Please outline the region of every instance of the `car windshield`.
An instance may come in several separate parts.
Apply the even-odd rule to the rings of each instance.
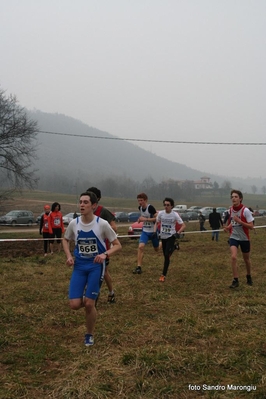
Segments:
[[[10,211],[10,212],[5,215],[7,216],[16,216],[18,212],[14,211]]]

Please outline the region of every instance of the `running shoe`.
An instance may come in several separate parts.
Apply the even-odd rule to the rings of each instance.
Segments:
[[[115,303],[115,294],[113,293],[114,294],[109,294],[108,297],[108,303]]]
[[[86,347],[91,346],[94,344],[94,339],[93,335],[89,334],[85,334],[85,336],[84,343]]]
[[[165,276],[163,275],[161,275],[159,279],[160,282],[165,282]]]
[[[133,270],[133,274],[141,274],[142,272],[141,266],[137,266],[136,269]]]
[[[230,288],[237,288],[239,286],[239,282],[234,279],[232,282],[232,285],[231,283]]]
[[[248,275],[246,276],[247,280],[247,284],[251,286],[253,285],[253,283],[252,279],[250,275]]]

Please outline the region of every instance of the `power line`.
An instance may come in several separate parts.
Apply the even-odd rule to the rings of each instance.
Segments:
[[[123,141],[144,142],[155,143],[178,144],[186,144],[209,145],[238,145],[245,146],[243,145],[250,146],[265,146],[266,144],[266,143],[260,142],[254,143],[256,142],[220,142],[198,141],[192,141],[168,140],[146,139],[127,138],[111,137],[97,136],[85,135],[69,133],[62,133],[58,132],[44,131],[41,130],[37,132],[40,133],[44,133],[53,135],[57,135],[73,137],[78,137],[90,139],[116,140]]]

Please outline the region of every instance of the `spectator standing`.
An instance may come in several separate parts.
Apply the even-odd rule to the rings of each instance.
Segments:
[[[156,221],[154,228],[154,232],[156,232],[159,224],[160,233],[160,237],[162,242],[162,246],[164,258],[164,264],[162,274],[159,279],[160,282],[165,282],[165,278],[167,274],[170,263],[170,258],[175,249],[176,249],[175,242],[176,239],[179,235],[184,230],[186,226],[182,219],[178,213],[172,210],[174,206],[174,199],[167,197],[163,200],[164,210],[159,212],[157,216]],[[176,226],[178,226],[178,230],[176,232]]]
[[[59,203],[55,201],[52,205],[50,217],[52,230],[53,230],[51,237],[52,239],[50,242],[51,255],[54,251],[54,238],[57,238],[58,250],[59,253],[61,249],[61,239],[62,235],[64,232],[63,216],[61,212],[61,207]]]
[[[201,213],[203,212],[199,212],[199,219],[200,231],[206,231],[205,227],[204,226],[205,220],[205,216]]]
[[[243,196],[242,192],[238,190],[232,190],[231,193],[232,206],[229,210],[229,217],[227,226],[225,226],[224,230],[230,232],[230,237],[229,242],[231,254],[231,261],[233,276],[233,281],[229,288],[237,288],[239,285],[239,276],[237,264],[237,257],[238,247],[240,246],[244,262],[245,262],[247,275],[246,274],[247,284],[251,286],[253,285],[251,274],[250,247],[249,232],[254,227],[253,223],[254,219],[250,210],[242,204]]]
[[[115,216],[106,208],[101,205],[98,204],[101,198],[101,192],[98,188],[94,187],[90,187],[87,191],[92,192],[96,195],[97,199],[97,205],[95,210],[94,211],[95,216],[99,216],[103,219],[107,221],[115,232],[117,233],[117,227],[115,221]],[[107,301],[110,303],[115,303],[115,292],[114,294],[112,279],[109,270],[109,259],[107,259],[105,267],[105,270],[104,279],[108,288],[109,292]],[[108,250],[110,248],[110,244],[107,239],[106,244]]]
[[[93,212],[97,206],[97,198],[94,193],[90,192],[80,194],[80,210],[81,216],[71,221],[67,228],[63,241],[63,246],[67,259],[66,264],[73,267],[69,290],[69,302],[71,309],[77,310],[85,306],[86,330],[84,343],[86,347],[94,344],[94,332],[97,314],[95,306],[95,302],[99,294],[101,283],[103,279],[106,260],[115,253],[121,249],[121,245],[117,238],[117,236],[107,221],[95,216]],[[70,241],[75,241],[75,250],[74,248],[75,262],[70,252]],[[105,242],[106,238],[113,246],[107,250]]]
[[[213,231],[212,234],[212,240],[216,239],[216,243],[218,241],[219,237],[219,230],[222,225],[223,227],[223,222],[221,216],[221,214],[216,211],[216,208],[213,208],[213,212],[210,213],[209,218],[209,223]]]
[[[51,225],[50,214],[50,207],[49,205],[45,205],[44,208],[44,212],[41,216],[39,230],[41,236],[42,234],[44,241],[44,256],[47,256],[49,243],[49,239],[51,236],[53,232]]]
[[[141,235],[139,241],[137,260],[137,267],[133,271],[134,274],[142,274],[142,264],[144,253],[144,248],[150,239],[151,240],[155,251],[159,251],[159,239],[157,233],[154,232],[154,227],[156,220],[157,212],[155,208],[150,204],[148,204],[148,197],[145,193],[141,193],[137,195],[137,199],[139,204],[138,210],[139,209],[141,215],[138,220],[138,222],[143,222],[143,226]]]
[[[226,210],[224,214],[223,224],[226,225],[230,215],[229,214],[229,210]]]

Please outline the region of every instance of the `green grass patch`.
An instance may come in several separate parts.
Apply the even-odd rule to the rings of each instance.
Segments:
[[[165,284],[158,281],[162,270],[163,260],[162,254],[156,254],[149,243],[144,254],[143,271],[142,275],[133,275],[131,271],[135,268],[138,242],[127,238],[122,239],[123,250],[111,259],[110,265],[117,301],[111,305],[107,303],[107,289],[104,284],[99,301],[94,346],[86,349],[83,344],[85,329],[83,309],[75,313],[68,306],[68,287],[71,270],[65,264],[65,257],[63,253],[43,258],[41,245],[30,242],[11,242],[6,252],[2,252],[0,272],[1,279],[0,328],[0,399],[24,398],[53,399],[106,399],[111,398],[136,399],[252,398],[265,398],[266,362],[265,323],[266,314],[265,295],[266,274],[265,267],[265,250],[266,232],[264,228],[258,229],[256,235],[251,231],[253,288],[246,285],[244,264],[239,253],[240,287],[235,290],[228,289],[232,279],[227,234],[221,233],[219,243],[211,241],[210,234],[188,234],[199,227],[197,223],[188,223],[185,238],[180,243],[180,250],[173,254]],[[249,393],[247,389],[235,390],[226,387],[231,385],[256,387]],[[224,386],[225,390],[203,389],[204,386]],[[119,226],[119,234],[126,234],[128,228]],[[16,247],[15,256],[12,256],[12,246]],[[266,220],[260,219],[257,223],[263,225]],[[9,236],[18,237],[17,232]],[[192,385],[201,389],[191,389]]]

